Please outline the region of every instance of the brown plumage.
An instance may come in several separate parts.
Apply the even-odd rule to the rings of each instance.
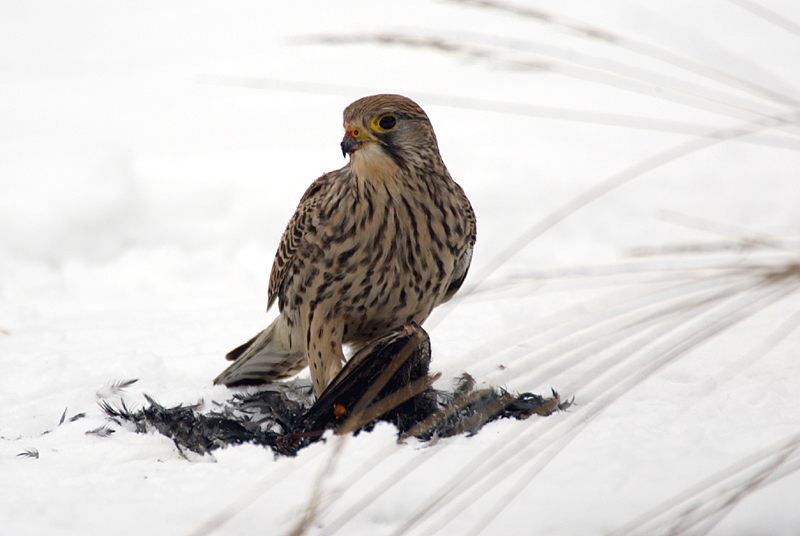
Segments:
[[[341,368],[344,359],[342,344],[360,345],[409,321],[421,324],[436,306],[447,301],[459,289],[469,269],[476,232],[474,212],[462,189],[451,178],[441,158],[434,132],[426,114],[414,101],[399,95],[374,95],[357,100],[344,110],[345,137],[341,143],[343,153],[351,155],[347,166],[319,177],[305,192],[284,233],[274,260],[269,285],[268,307],[278,300],[280,315],[265,330],[227,355],[234,362],[213,381],[227,385],[287,378],[309,365],[316,395],[320,394]]]

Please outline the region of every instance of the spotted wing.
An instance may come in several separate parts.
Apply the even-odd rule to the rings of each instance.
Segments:
[[[461,288],[466,277],[471,263],[474,245],[476,241],[476,218],[472,207],[468,199],[459,186],[458,189],[458,195],[463,213],[463,217],[465,222],[465,233],[467,244],[465,251],[456,261],[456,265],[441,303],[443,303],[451,299],[456,292]]]
[[[298,259],[298,251],[308,245],[310,236],[316,234],[317,230],[314,224],[317,219],[317,214],[322,201],[329,190],[333,176],[327,173],[312,183],[302,197],[282,236],[272,267],[269,284],[268,299],[268,309],[272,306],[276,299],[279,298],[279,307],[282,311],[285,301],[285,297],[282,290],[286,283],[299,269],[298,264],[304,262]]]

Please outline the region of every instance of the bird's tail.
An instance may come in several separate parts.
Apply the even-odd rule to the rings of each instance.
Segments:
[[[305,352],[301,349],[292,344],[291,331],[282,315],[276,318],[269,326],[250,340],[227,354],[226,358],[234,362],[214,379],[214,384],[222,384],[229,386],[240,384],[263,383],[289,377],[297,373],[306,366]]]

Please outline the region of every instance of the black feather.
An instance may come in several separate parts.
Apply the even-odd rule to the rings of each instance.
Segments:
[[[147,405],[132,413],[121,399],[119,408],[101,400],[100,408],[116,423],[132,423],[137,432],[157,431],[171,439],[183,455],[183,449],[204,455],[218,448],[247,442],[268,447],[278,454],[293,455],[302,448],[319,440],[326,430],[340,428],[386,369],[395,368],[387,382],[366,406],[370,408],[416,383],[432,380],[428,370],[430,359],[430,341],[421,327],[411,324],[375,341],[358,352],[315,403],[310,384],[298,381],[272,384],[261,390],[240,392],[224,403],[215,402],[213,411],[199,412],[200,405],[165,407],[146,394]],[[552,399],[525,392],[517,396],[499,388],[476,389],[474,380],[465,374],[453,391],[438,391],[428,387],[388,409],[371,421],[358,425],[359,430],[370,430],[378,420],[394,423],[401,435],[411,434],[424,440],[435,436],[446,437],[461,433],[476,434],[485,423],[501,418],[525,419],[534,414],[545,415],[567,408],[572,402],[561,402],[554,390]],[[418,343],[412,348],[408,346],[415,336]],[[101,434],[96,430],[87,432]]]

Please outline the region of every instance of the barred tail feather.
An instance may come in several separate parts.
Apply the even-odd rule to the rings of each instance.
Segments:
[[[246,342],[232,350],[226,354],[225,358],[230,361],[234,361],[247,351],[247,349],[265,332],[263,331],[258,334]]]
[[[214,379],[214,384],[223,384],[227,386],[252,383],[264,383],[289,377],[301,371],[306,365],[305,352],[300,349],[293,347],[288,326],[280,315],[271,325],[247,342],[228,353],[225,357],[234,362]]]

